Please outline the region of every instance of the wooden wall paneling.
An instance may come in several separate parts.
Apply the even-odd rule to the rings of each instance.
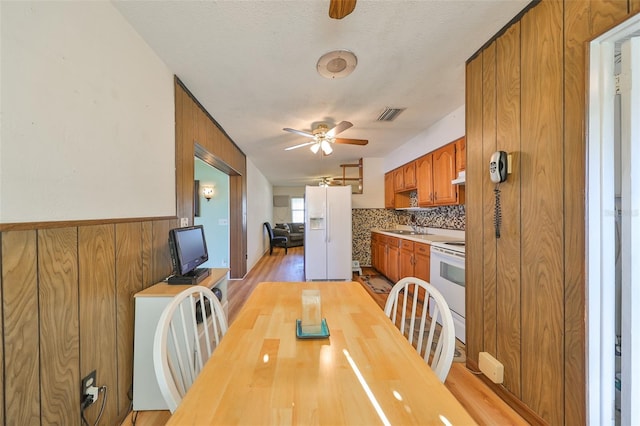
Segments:
[[[629,6],[630,12],[635,13],[640,12],[640,0],[629,0],[630,2]]]
[[[589,2],[591,30],[591,36],[595,37],[595,36],[599,35],[624,19],[628,15],[629,7],[630,7],[629,0],[590,0]],[[575,6],[573,5],[568,6],[574,10],[575,10]]]
[[[2,233],[2,286],[3,338],[4,356],[3,360],[4,380],[4,425],[21,425],[40,424],[40,411],[41,401],[39,368],[40,360],[37,266],[37,242],[36,231],[10,231]]]
[[[186,217],[193,221],[193,198],[194,160],[195,152],[194,143],[197,139],[199,144],[213,156],[241,175],[236,177],[230,174],[230,194],[240,191],[240,196],[231,199],[230,236],[230,269],[233,277],[243,277],[246,271],[246,158],[243,154],[192,97],[176,78],[175,82],[176,102],[181,102],[182,107],[176,107],[176,143],[176,156],[181,158],[176,160],[176,186],[177,214],[178,218]],[[234,183],[235,179],[239,179],[238,183]]]
[[[179,220],[163,220],[161,221],[153,221],[151,240],[152,262],[152,276],[151,274],[152,285],[168,277],[172,272],[172,265],[168,243],[168,237],[170,229],[175,228],[179,226]]]
[[[118,419],[123,419],[129,411],[129,392],[132,388],[134,329],[134,302],[133,295],[143,289],[143,234],[142,223],[138,222],[115,224],[116,289],[116,319],[117,363],[118,367],[117,374],[117,393],[110,395],[117,399],[117,413]]]
[[[564,97],[565,101],[564,118],[564,182],[565,216],[564,250],[565,260],[565,295],[564,299],[565,311],[564,331],[565,341],[564,353],[565,361],[564,387],[572,391],[565,391],[564,399],[565,411],[565,424],[586,424],[586,386],[577,387],[575,383],[584,383],[586,376],[585,356],[586,352],[585,297],[585,263],[584,259],[585,247],[585,160],[586,96],[585,98],[587,42],[591,37],[590,6],[594,2],[565,1],[564,26]]]
[[[496,43],[494,42],[483,51],[483,121],[482,138],[483,142],[481,163],[485,165],[485,171],[482,175],[483,208],[483,222],[482,226],[484,243],[483,248],[484,259],[483,278],[484,283],[483,302],[483,318],[484,350],[495,356],[497,351],[497,316],[496,267],[496,240],[494,226],[495,197],[494,192],[495,185],[490,179],[488,171],[488,162],[492,153],[497,150],[496,137]]]
[[[482,157],[482,56],[480,55],[466,64],[466,152],[467,158],[466,177],[466,245],[467,249],[465,274],[466,320],[466,345],[468,365],[473,369],[477,369],[478,354],[483,348],[483,273],[483,255],[482,176],[486,171]]]
[[[246,238],[240,238],[231,241],[230,248],[230,278],[241,278],[247,273],[246,252]],[[242,176],[229,176],[229,181],[230,189],[229,193],[230,211],[246,211],[244,207],[244,200],[243,193],[247,193],[241,188],[245,181]],[[238,215],[237,220],[230,222],[230,234],[240,236],[246,235],[246,220],[245,215]]]
[[[80,324],[80,378],[97,369],[96,379],[99,386],[106,385],[109,393],[102,418],[103,424],[115,424],[117,420],[117,376],[116,323],[115,254],[115,225],[109,224],[78,227],[79,298]],[[85,414],[88,419],[96,419],[102,400],[85,410]]]
[[[175,186],[176,208],[176,214],[179,218],[181,211],[181,196],[179,188],[181,188],[182,180],[181,172],[183,168],[184,157],[181,152],[184,138],[184,105],[185,103],[184,98],[186,95],[183,89],[178,83],[177,78],[174,77],[174,94],[175,134]]]
[[[155,276],[153,270],[153,221],[148,221],[141,224],[142,228],[141,232],[142,244],[142,275],[143,289],[155,284],[154,280]],[[176,222],[180,222],[177,219]]]
[[[79,369],[80,363],[79,320],[78,305],[79,301],[78,286],[78,234],[76,226],[67,228],[47,229],[37,231],[38,251],[39,312],[40,330],[40,360],[41,381],[40,386],[42,399],[41,410],[41,424],[77,424],[80,404],[79,386],[81,378]]]
[[[177,214],[178,218],[193,218],[193,205],[194,157],[194,139],[195,135],[194,126],[196,105],[187,92],[180,86],[176,83],[177,87],[176,91],[182,91],[182,107],[181,122],[176,122],[176,126],[181,127],[182,137],[180,140],[176,140],[176,156],[181,158],[177,163],[179,166],[176,170],[176,184]]]
[[[4,348],[4,344],[0,344],[0,360],[2,360],[2,364],[0,364],[0,400],[2,404],[0,407],[0,424],[6,424],[4,416],[5,398],[4,392],[5,384],[4,362],[5,358]],[[3,285],[3,275],[4,277],[3,268],[2,245],[2,232],[0,232],[0,328],[2,331],[2,338],[4,342],[4,308],[3,310],[4,301],[2,289]]]
[[[521,158],[522,188],[522,318],[522,379],[523,385],[522,400],[550,424],[562,424],[564,420],[564,351],[563,332],[564,322],[563,181],[563,73],[562,2],[546,1],[541,3],[524,15],[521,22],[522,40],[522,154]]]
[[[521,262],[520,255],[520,168],[519,164],[520,138],[520,26],[517,22],[504,33],[497,41],[496,63],[497,99],[496,103],[497,125],[497,143],[498,149],[511,153],[512,171],[505,182],[500,185],[502,210],[501,236],[497,241],[497,268],[496,272],[497,312],[497,348],[496,357],[504,364],[504,386],[517,397],[521,397],[520,362],[520,326],[521,322],[520,297]]]

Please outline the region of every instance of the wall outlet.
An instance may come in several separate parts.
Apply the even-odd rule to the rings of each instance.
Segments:
[[[94,370],[83,378],[81,382],[81,403],[82,409],[86,408],[95,402],[96,402],[98,394],[98,388],[96,384],[96,370]]]
[[[188,218],[181,218],[180,221],[180,227],[185,227],[189,226],[189,222]]]
[[[487,352],[479,352],[479,368],[482,373],[486,376],[493,382],[498,384],[503,383],[504,367],[502,363],[501,363]]]

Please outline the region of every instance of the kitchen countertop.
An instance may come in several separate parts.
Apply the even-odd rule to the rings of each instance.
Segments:
[[[414,234],[411,228],[399,226],[395,230],[374,228],[370,231],[385,235],[410,240],[416,242],[430,244],[436,242],[465,241],[465,231],[450,230],[435,228],[427,228],[426,233],[419,232]],[[397,231],[408,232],[406,233],[398,233]]]

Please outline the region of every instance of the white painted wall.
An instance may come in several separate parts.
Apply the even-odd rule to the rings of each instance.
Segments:
[[[399,147],[387,156],[384,160],[384,172],[392,170],[423,155],[435,150],[465,135],[465,106],[463,105],[458,108],[431,126],[430,128]]]
[[[273,192],[271,183],[267,180],[265,176],[259,171],[251,160],[247,158],[247,237],[247,270],[250,271],[257,262],[269,248],[269,240],[263,225],[264,222],[271,222],[273,214]]]
[[[384,160],[381,158],[363,158],[363,194],[352,194],[352,208],[384,208]]]
[[[109,2],[4,2],[0,4],[2,73],[0,77],[1,96],[0,117],[0,223],[164,216],[175,216],[175,172],[173,74]]]

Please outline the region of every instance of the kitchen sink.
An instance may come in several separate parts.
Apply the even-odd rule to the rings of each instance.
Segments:
[[[384,232],[392,233],[402,235],[428,235],[428,233],[426,232],[420,232],[408,230],[390,229],[386,229],[388,230],[381,230]]]

